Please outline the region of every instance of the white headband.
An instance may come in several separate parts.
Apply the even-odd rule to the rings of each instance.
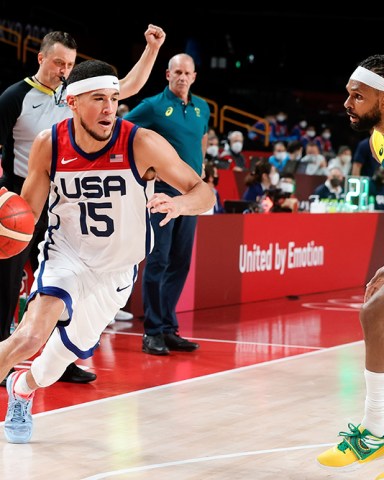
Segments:
[[[349,79],[358,81],[363,83],[371,87],[384,92],[384,78],[377,74],[363,67],[358,66]]]
[[[83,93],[106,88],[116,89],[114,90],[120,91],[119,81],[116,76],[108,75],[98,76],[80,80],[67,85],[67,95],[78,95]]]

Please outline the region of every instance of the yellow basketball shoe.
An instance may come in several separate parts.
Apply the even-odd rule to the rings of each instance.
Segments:
[[[377,437],[373,435],[361,425],[356,426],[350,423],[348,424],[349,432],[340,432],[339,436],[344,437],[343,441],[337,445],[325,451],[317,457],[317,461],[321,467],[332,470],[351,471],[372,460],[384,455],[384,437]]]
[[[384,473],[382,473],[378,475],[375,479],[376,480],[383,480],[384,478]]]

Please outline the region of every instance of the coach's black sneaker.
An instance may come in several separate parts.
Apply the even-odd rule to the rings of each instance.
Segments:
[[[165,344],[169,350],[176,351],[180,351],[191,352],[199,348],[199,343],[191,342],[181,337],[175,333],[168,333],[163,335]]]
[[[144,334],[142,342],[142,351],[149,354],[156,355],[169,355],[169,350],[165,344],[163,335],[161,333],[156,335],[150,335]]]
[[[95,373],[85,371],[85,370],[79,367],[74,363],[70,363],[62,375],[58,380],[58,381],[70,383],[76,383],[83,384],[88,383],[94,381],[97,377]]]

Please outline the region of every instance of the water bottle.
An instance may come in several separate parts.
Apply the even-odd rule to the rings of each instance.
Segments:
[[[375,210],[375,197],[373,196],[369,196],[368,205],[368,211],[370,212],[374,212]]]

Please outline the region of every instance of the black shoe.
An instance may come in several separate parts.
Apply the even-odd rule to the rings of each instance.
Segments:
[[[96,374],[92,373],[93,372],[88,372],[79,367],[74,363],[70,363],[67,367],[65,371],[62,376],[57,381],[72,383],[78,383],[83,384],[88,383],[93,381],[97,378]]]
[[[6,387],[6,384],[8,376],[16,370],[13,368],[11,368],[11,369],[3,380],[4,381],[0,382],[0,386],[5,387]]]
[[[191,342],[181,337],[175,333],[169,333],[167,334],[163,334],[165,344],[169,350],[191,352],[199,348],[199,344],[197,343]]]
[[[154,335],[150,335],[144,334],[142,344],[142,351],[149,354],[156,355],[169,355],[169,350],[165,344],[164,339],[162,334]]]

